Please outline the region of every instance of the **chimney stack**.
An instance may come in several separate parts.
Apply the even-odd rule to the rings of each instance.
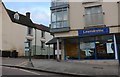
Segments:
[[[26,12],[26,15],[29,19],[30,17],[30,12]]]

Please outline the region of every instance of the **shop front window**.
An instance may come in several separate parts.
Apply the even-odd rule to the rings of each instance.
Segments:
[[[90,42],[84,43],[86,42],[81,42],[80,45],[80,58],[83,59],[95,59],[95,43],[94,42]]]
[[[111,35],[106,35],[102,36],[90,37],[86,37],[79,39],[81,40],[80,43],[80,59],[115,59],[115,49],[114,45],[113,36]]]
[[[114,59],[115,57],[114,43],[113,38],[112,40],[113,36],[111,35],[108,35],[104,36],[96,37],[97,41],[96,42],[96,51],[97,59]]]
[[[80,59],[95,59],[95,46],[94,39],[95,41],[94,37],[84,37],[80,39]]]

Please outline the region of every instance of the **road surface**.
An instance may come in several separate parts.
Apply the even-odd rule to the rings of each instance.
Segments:
[[[63,75],[52,73],[45,72],[35,71],[22,69],[18,68],[8,67],[1,66],[0,68],[2,68],[2,74],[3,76],[1,77],[28,77],[26,76],[33,77],[72,77],[74,76],[69,76]]]

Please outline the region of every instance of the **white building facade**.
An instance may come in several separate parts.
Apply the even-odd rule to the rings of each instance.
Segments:
[[[30,18],[30,13],[28,12],[27,11],[26,15],[23,15],[17,12],[12,11],[6,8],[2,2],[0,2],[0,23],[1,21],[0,26],[0,32],[1,30],[0,39],[1,37],[0,44],[0,51],[2,51],[2,56],[10,57],[13,51],[14,51],[19,54],[17,55],[20,56],[27,56],[28,54],[27,44],[26,44],[29,40],[28,41],[26,37],[29,36],[33,38],[32,43],[32,56],[39,55],[39,56],[44,55],[48,55],[48,51],[52,56],[53,51],[52,46],[50,47],[46,46],[45,43],[54,36],[49,32],[49,28],[41,24],[40,25],[33,23],[31,19]],[[49,51],[48,49],[49,47]],[[44,54],[41,54],[42,53]]]

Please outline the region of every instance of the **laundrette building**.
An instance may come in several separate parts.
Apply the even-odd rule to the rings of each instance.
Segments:
[[[66,2],[62,0],[58,2],[58,0],[53,0],[51,3],[51,8],[50,6],[51,12],[51,21],[50,30],[53,34],[54,32],[54,39],[52,39],[46,44],[52,44],[56,45],[56,48],[58,52],[57,58],[61,58],[62,61],[63,60],[77,60],[86,62],[97,63],[103,63],[116,64],[120,59],[120,20],[119,22],[120,14],[119,16],[120,8],[120,3],[119,1],[109,2],[98,1],[96,0],[92,1],[76,2],[72,2],[68,1]],[[59,50],[61,50],[61,57],[59,55]]]

